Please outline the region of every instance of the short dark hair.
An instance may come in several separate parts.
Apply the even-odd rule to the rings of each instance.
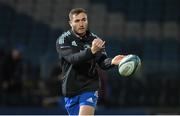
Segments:
[[[81,13],[83,13],[87,14],[86,10],[82,8],[75,8],[71,10],[69,14],[69,20],[71,20],[73,14],[74,16],[74,14],[77,15]]]

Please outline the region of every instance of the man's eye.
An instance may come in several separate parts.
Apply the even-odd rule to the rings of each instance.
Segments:
[[[80,21],[79,20],[75,20],[76,23]]]
[[[86,21],[86,19],[82,19],[82,21]]]

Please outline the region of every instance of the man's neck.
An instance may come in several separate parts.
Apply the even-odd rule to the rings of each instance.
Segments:
[[[75,35],[76,36],[81,39],[82,39],[82,38],[86,33],[86,32],[81,35],[76,33],[72,30],[72,31]]]

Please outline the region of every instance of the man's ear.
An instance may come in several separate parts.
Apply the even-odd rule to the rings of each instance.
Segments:
[[[72,21],[69,20],[69,24],[72,28]]]

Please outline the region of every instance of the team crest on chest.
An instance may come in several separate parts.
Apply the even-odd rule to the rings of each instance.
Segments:
[[[71,45],[73,46],[77,46],[76,42],[74,41],[72,41]]]

